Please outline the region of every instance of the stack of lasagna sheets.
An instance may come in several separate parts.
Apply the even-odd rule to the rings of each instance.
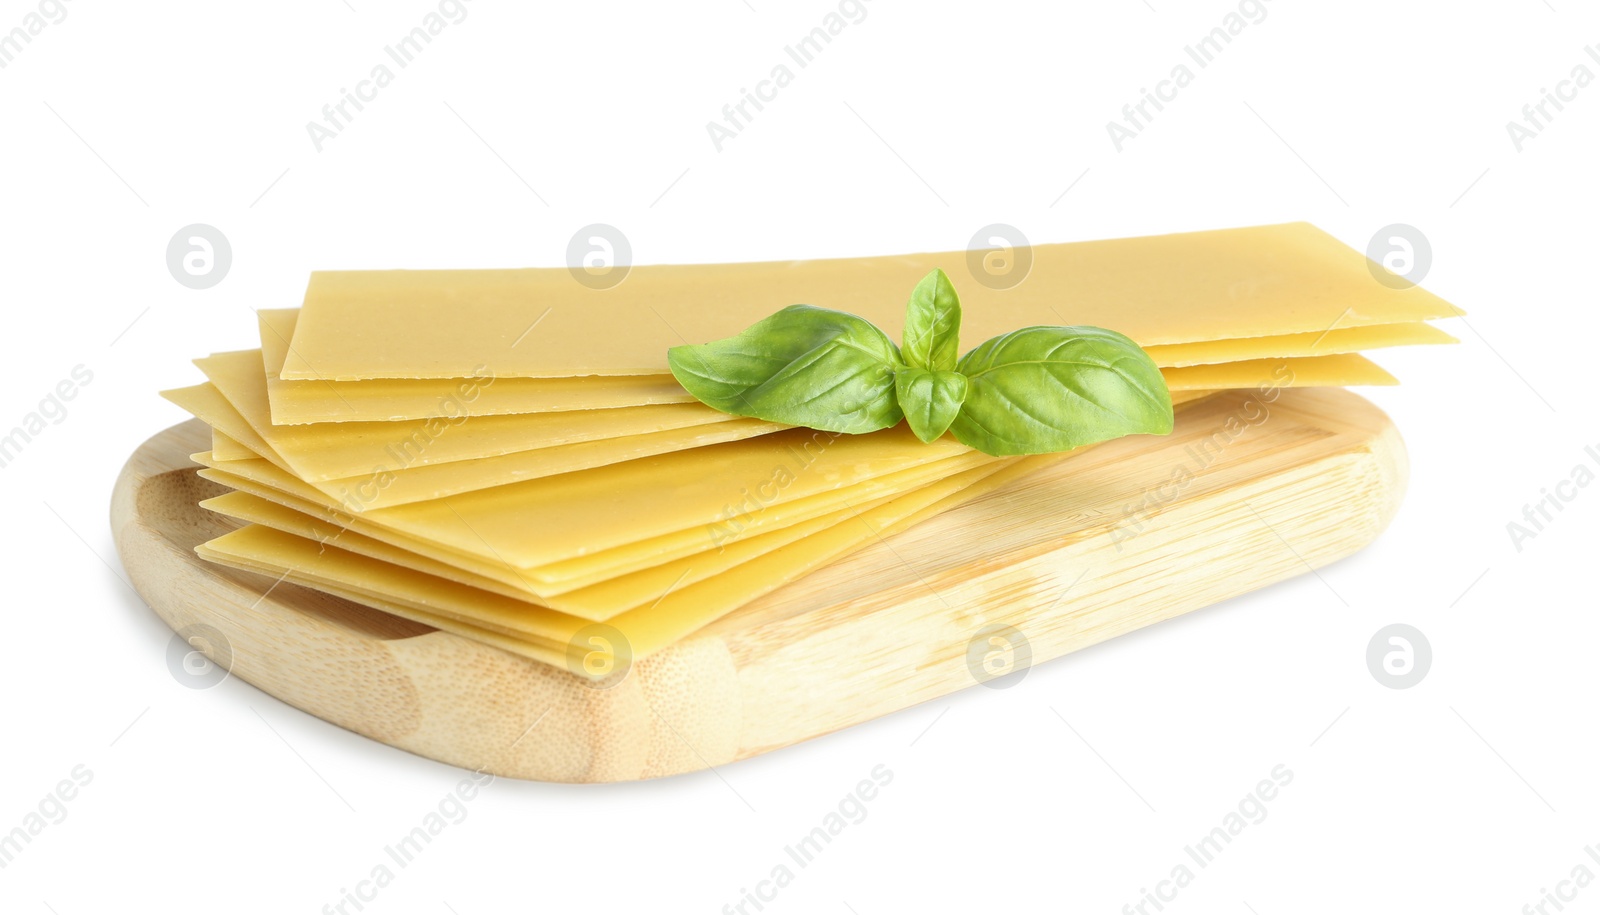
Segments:
[[[963,298],[963,339],[975,341],[1035,324],[1090,324],[1118,330],[1147,348],[1179,404],[1227,388],[1394,384],[1361,350],[1455,341],[1425,321],[1459,314],[1451,305],[1417,287],[1382,281],[1367,258],[1307,224],[1034,247],[1024,280],[992,289],[969,269],[969,252],[791,263],[634,267],[621,284],[601,291],[578,283],[567,269],[321,272],[312,275],[302,309],[259,311],[261,348],[196,359],[207,382],[163,395],[213,428],[213,450],[195,455],[203,476],[232,490],[201,504],[244,525],[197,548],[205,559],[322,591],[594,678],[604,677],[823,565],[1070,455],[992,458],[946,437],[924,445],[901,426],[865,435],[839,435],[727,415],[693,401],[666,370],[668,347],[729,337],[786,305],[804,303],[861,314],[898,340],[908,290],[934,267],[951,275]]]

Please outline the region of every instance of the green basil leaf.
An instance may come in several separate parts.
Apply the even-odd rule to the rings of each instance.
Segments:
[[[901,370],[896,376],[896,392],[899,404],[913,433],[923,442],[931,442],[943,435],[957,415],[968,393],[968,379],[955,371],[934,371],[918,368]]]
[[[1095,327],[1035,326],[991,338],[965,355],[957,367],[969,380],[968,396],[950,429],[958,440],[990,455],[1015,455],[1058,452],[1130,434],[1165,434],[1171,432],[1173,419],[1170,393],[1156,365],[1136,343],[1119,333]]]
[[[736,336],[705,344],[676,346],[667,351],[672,374],[696,399],[723,412],[832,432],[863,433],[894,426],[903,417],[895,396],[895,372],[904,366],[893,342],[869,322],[851,314],[805,305],[792,305],[757,323]]]
[[[941,269],[935,269],[923,278],[915,287],[908,303],[902,343],[903,358],[909,367],[939,371],[952,371],[956,367],[959,351],[958,337],[961,318],[959,299],[949,279]]]

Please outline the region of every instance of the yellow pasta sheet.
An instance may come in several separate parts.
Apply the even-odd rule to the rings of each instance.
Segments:
[[[614,445],[623,460],[635,456],[624,440],[653,433],[678,431],[679,448],[727,440],[731,430],[708,428],[732,423],[745,437],[788,427],[731,416],[699,403],[644,406],[612,409],[479,417],[453,415],[424,420],[277,426],[271,422],[260,351],[218,353],[194,362],[270,446],[286,460],[297,475],[306,480],[327,480],[540,450],[561,472],[576,469],[555,450],[557,446],[604,442]]]
[[[496,635],[491,644],[551,663],[562,663],[590,621],[538,607],[394,563],[386,562],[325,543],[253,524],[201,545],[196,551],[209,560],[267,574],[343,596],[471,638],[486,632]],[[1004,467],[986,467],[957,474],[913,494],[891,500],[697,584],[674,588],[649,604],[612,617],[606,624],[623,637],[636,658],[654,653],[745,604],[858,547],[991,491],[1064,455],[1016,459]]]
[[[532,599],[549,601],[580,588],[589,588],[647,568],[675,577],[680,571],[662,569],[663,564],[688,559],[692,570],[684,574],[699,576],[723,560],[714,555],[734,550],[747,541],[772,534],[764,543],[778,542],[787,526],[841,510],[858,509],[877,500],[938,480],[967,467],[981,466],[997,459],[972,453],[898,472],[835,491],[798,499],[776,507],[754,500],[729,508],[717,523],[647,539],[537,567],[518,567],[505,562],[503,557],[474,555],[371,522],[372,514],[357,516],[340,511],[319,491],[266,460],[221,462],[204,452],[193,457],[209,468],[201,474],[219,483],[300,512],[338,530],[348,530],[498,582]],[[1173,396],[1178,405],[1204,397],[1207,392],[1181,392]],[[597,600],[601,592],[591,591],[584,599]]]
[[[911,491],[963,471],[1001,460],[972,452],[868,479],[854,485],[772,504],[754,502],[728,507],[715,522],[687,527],[544,564],[518,566],[477,535],[482,508],[469,505],[444,541],[415,533],[418,527],[402,516],[400,527],[373,523],[375,519],[396,520],[389,516],[408,507],[354,515],[343,513],[312,488],[265,460],[218,462],[203,453],[192,457],[207,467],[200,475],[217,482],[302,511],[308,507],[324,521],[517,587],[537,599],[545,599],[698,554],[729,549],[750,539],[819,517]],[[515,521],[501,521],[502,526],[516,527]],[[616,524],[625,526],[627,518],[619,517]]]
[[[226,551],[213,551],[209,543],[196,546],[196,553],[202,558],[219,565],[240,569],[292,584],[312,588],[335,597],[370,607],[444,631],[487,644],[503,650],[557,667],[579,670],[581,654],[547,639],[531,637],[513,637],[449,616],[430,611],[418,605],[316,579],[294,569],[276,570],[271,566],[243,558]]]
[[[1171,368],[1266,359],[1300,358],[1355,353],[1383,348],[1412,345],[1452,344],[1458,342],[1455,337],[1429,324],[1415,322],[1332,329],[1321,332],[1144,347],[1158,367]]]
[[[271,567],[229,554],[211,550],[209,543],[196,546],[196,552],[200,557],[216,564],[236,568],[293,584],[312,588],[335,597],[378,609],[388,613],[499,648],[508,652],[558,667],[581,670],[578,660],[582,655],[546,639],[509,637],[501,633],[426,610],[419,605],[403,603],[386,597],[339,586],[330,582],[316,580],[294,570],[276,571]]]
[[[1392,375],[1361,355],[1345,354],[1294,359],[1263,359],[1216,365],[1201,365],[1161,370],[1171,386],[1180,389],[1212,389],[1225,388],[1377,386],[1398,384]]]
[[[201,502],[201,507],[238,519],[412,569],[509,598],[540,605],[589,620],[602,621],[659,597],[672,589],[696,583],[811,534],[851,520],[856,515],[889,501],[883,498],[678,560],[542,599],[529,588],[515,586],[493,577],[352,531],[348,526],[320,518],[318,508],[285,495],[276,502],[238,490]]]
[[[817,495],[824,506],[835,491],[859,486],[858,493],[887,494],[895,484],[894,473],[924,468],[933,475],[974,465],[987,458],[948,438],[924,445],[902,427],[866,436],[841,436],[797,428],[741,442],[707,446],[409,504],[370,509],[365,493],[329,492],[337,483],[299,481],[285,461],[249,428],[228,423],[227,403],[196,406],[204,386],[163,394],[262,455],[293,485],[319,494],[312,497],[381,525],[470,554],[497,559],[519,567],[541,566],[672,533],[704,530],[703,541],[734,522],[746,529],[780,523],[793,516],[795,502]]]
[[[736,441],[783,429],[782,425],[736,417],[733,421],[660,432],[518,452],[476,460],[386,469],[379,464],[371,472],[352,477],[309,481],[311,485],[353,512],[404,505],[529,480],[549,478],[726,441]],[[241,401],[252,414],[246,418],[214,385],[207,384],[161,392],[162,396],[292,473],[296,473],[295,466],[262,437],[263,432],[276,438],[285,429],[313,429],[318,427],[276,427],[255,409],[260,405]]]
[[[446,416],[478,416],[629,407],[641,404],[679,402],[691,399],[671,376],[595,376],[553,379],[516,378],[422,379],[380,379],[340,382],[285,382],[277,378],[287,346],[273,350],[266,344],[270,334],[262,332],[272,419],[275,424],[409,420]],[[1159,367],[1179,367],[1269,358],[1298,358],[1349,353],[1405,345],[1455,343],[1456,338],[1426,323],[1414,322],[1331,329],[1323,332],[1207,341],[1144,348]],[[299,309],[259,312],[265,325],[269,314],[281,325],[271,338],[287,341]],[[528,390],[542,385],[567,389],[566,393],[527,395]],[[674,396],[666,397],[649,385],[667,389]],[[282,392],[286,386],[298,391],[289,399]],[[490,395],[487,385],[500,385]]]
[[[196,360],[219,387],[216,391],[200,386],[163,392],[164,396],[313,485],[352,512],[400,506],[523,481],[530,481],[687,449],[768,434],[786,427],[751,419],[733,417],[683,430],[670,430],[500,454],[484,460],[465,460],[475,451],[518,447],[537,442],[530,429],[580,429],[621,432],[649,426],[603,421],[607,413],[686,409],[689,405],[635,408],[630,410],[516,417],[480,417],[451,426],[440,420],[395,424],[358,424],[375,431],[347,437],[345,424],[287,427],[273,425],[261,384],[251,370],[252,350]],[[1292,368],[1290,384],[1304,386],[1393,384],[1394,378],[1358,354],[1291,360],[1258,360],[1241,363],[1162,370],[1173,391],[1255,387],[1270,382],[1287,367]],[[366,472],[351,476],[332,475],[365,466]],[[446,463],[432,464],[419,458],[442,457]],[[694,410],[716,412],[697,404]]]
[[[825,494],[858,485],[854,502],[894,492],[893,483],[878,478],[950,458],[973,462],[953,469],[966,469],[988,459],[948,437],[925,445],[902,426],[866,435],[838,435],[797,428],[748,440],[675,452],[582,471],[477,490],[450,497],[381,508],[366,508],[365,493],[330,492],[331,483],[310,484],[331,507],[358,514],[375,524],[464,553],[522,568],[541,567],[662,536],[700,530],[709,538],[735,521],[742,531],[795,520],[793,502],[815,496],[808,518],[839,508]],[[250,427],[230,420],[226,404],[195,405],[205,386],[165,394],[287,472],[292,470]],[[1234,388],[1260,384],[1257,372],[1251,372]]]
[[[227,435],[219,429],[213,428],[211,453],[219,460],[242,460],[256,458],[257,454]]]
[[[495,378],[485,365],[483,373],[448,380],[379,379],[337,383],[326,380],[286,381],[279,379],[300,309],[259,310],[258,315],[273,423],[292,425],[327,422],[416,420],[458,415],[482,416],[554,412],[693,402],[693,398],[670,375],[555,378]]]
[[[940,267],[954,279],[963,297],[963,337],[971,345],[998,334],[1035,324],[1090,324],[1119,330],[1145,347],[1305,333],[1451,317],[1460,311],[1417,286],[1399,288],[1378,281],[1366,256],[1308,224],[1296,223],[1140,238],[1036,246],[1011,253],[1029,262],[1021,282],[984,284],[983,251],[815,261],[633,267],[625,281],[604,291],[583,287],[564,268],[466,271],[354,271],[313,273],[280,375],[287,380],[340,381],[377,378],[566,377],[589,375],[659,375],[667,371],[666,350],[673,345],[727,338],[786,305],[802,302],[859,314],[899,339],[907,294],[923,274]]]

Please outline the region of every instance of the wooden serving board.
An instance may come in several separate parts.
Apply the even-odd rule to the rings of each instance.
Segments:
[[[138,592],[171,628],[212,627],[193,643],[256,687],[329,722],[423,756],[512,778],[599,783],[666,776],[757,755],[941,696],[1005,673],[1308,571],[1355,552],[1378,536],[1398,507],[1408,474],[1404,446],[1389,419],[1368,401],[1340,388],[1222,394],[1182,411],[1171,437],[1132,437],[1097,447],[874,545],[763,598],[666,651],[638,661],[624,678],[603,689],[565,671],[308,589],[212,565],[195,556],[193,547],[235,524],[196,505],[222,489],[198,477],[187,455],[210,447],[209,429],[194,420],[157,434],[132,454],[115,487],[110,517],[121,558]]]

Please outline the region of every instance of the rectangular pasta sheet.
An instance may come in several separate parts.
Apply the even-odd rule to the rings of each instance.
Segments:
[[[1170,385],[1178,388],[1235,389],[1270,387],[1329,387],[1398,385],[1393,375],[1357,353],[1292,359],[1264,359],[1212,365],[1200,365],[1162,370]]]
[[[748,539],[828,514],[905,493],[966,470],[1003,460],[974,453],[956,456],[868,479],[854,485],[787,501],[780,505],[754,506],[746,514],[732,513],[713,524],[696,525],[546,564],[516,566],[482,540],[465,516],[459,517],[465,535],[440,540],[418,535],[407,525],[374,524],[374,518],[392,510],[354,515],[343,513],[313,489],[265,460],[218,462],[203,453],[191,457],[208,467],[200,475],[217,482],[296,509],[314,505],[323,519],[362,534],[517,586],[542,599],[708,551],[725,550]],[[478,547],[477,553],[461,546]]]
[[[488,373],[455,379],[380,379],[338,382],[323,380],[285,381],[279,378],[300,309],[259,310],[258,314],[272,419],[275,424],[294,425],[330,422],[419,420],[458,414],[477,416],[541,413],[694,402],[694,398],[668,374],[645,376],[598,376],[552,379],[522,378],[496,378]]]
[[[546,451],[560,446],[587,443],[617,443],[621,440],[661,432],[680,431],[684,447],[695,447],[697,427],[712,437],[723,431],[704,428],[733,422],[755,435],[753,420],[735,417],[698,403],[643,406],[612,409],[479,417],[456,414],[424,420],[281,426],[272,424],[260,351],[216,353],[194,361],[211,382],[303,480],[328,480],[386,471],[495,457],[517,452]],[[761,424],[763,432],[786,428],[777,424]]]
[[[789,526],[843,510],[857,510],[878,500],[939,480],[963,469],[1003,460],[972,453],[884,476],[862,484],[794,501],[775,514],[761,507],[752,514],[733,514],[710,528],[693,528],[534,568],[515,567],[496,557],[475,556],[371,522],[369,516],[353,516],[330,504],[320,492],[265,460],[222,462],[203,452],[193,458],[208,467],[201,476],[304,514],[336,530],[347,530],[495,581],[523,596],[554,603],[570,592],[588,588],[583,600],[614,599],[623,585],[658,579],[617,580],[650,568],[652,575],[678,575],[665,564],[685,560],[693,571],[681,574],[701,576],[728,559],[724,554],[746,550],[750,541],[759,540],[764,544],[782,541]],[[1174,394],[1179,405],[1206,397],[1206,391]]]
[[[787,428],[781,425],[734,417],[730,421],[614,439],[555,446],[468,461],[402,467],[390,470],[380,465],[363,475],[306,482],[353,512],[401,506],[514,483],[603,468],[643,458],[762,435]],[[249,400],[239,402],[252,413],[246,417],[214,385],[206,384],[162,392],[162,396],[297,476],[295,468],[262,434],[276,437],[285,427],[272,426]]]
[[[522,482],[535,483],[561,475],[566,479],[592,479],[609,465],[619,469],[638,460],[702,446],[733,448],[742,439],[759,435],[763,440],[782,426],[739,418],[698,431],[672,431],[592,443],[557,446],[477,461],[389,470],[380,468],[361,476],[307,481],[351,512],[400,507]],[[1362,356],[1351,354],[1288,360],[1265,360],[1161,370],[1173,392],[1257,387],[1261,385],[1308,386],[1394,384],[1394,378]],[[274,427],[259,390],[244,386],[232,391],[237,400],[230,403],[205,386],[162,392],[169,399],[298,476],[307,466],[297,467],[289,449],[280,454],[271,442],[287,435],[322,434],[315,429]],[[900,435],[901,447],[880,453],[889,461],[912,459],[923,446],[901,428],[850,438],[855,449],[864,441],[888,443]],[[966,448],[947,438],[928,447]],[[565,478],[575,472],[591,473],[585,478]],[[715,454],[749,453],[721,451]]]
[[[544,377],[663,374],[669,346],[726,338],[787,305],[802,302],[859,314],[899,340],[908,293],[926,272],[940,267],[954,279],[963,299],[963,337],[968,347],[1000,333],[1036,324],[1087,324],[1117,329],[1144,347],[1305,333],[1452,317],[1460,311],[1419,287],[1381,283],[1367,257],[1307,223],[1296,223],[1138,238],[1035,246],[1011,252],[1011,268],[1026,274],[996,278],[987,271],[984,251],[794,262],[632,267],[624,282],[602,291],[580,285],[565,268],[506,270],[339,271],[313,273],[281,373],[285,380],[341,381],[378,378]]]
[[[213,427],[211,453],[219,460],[243,460],[258,457],[258,455],[220,430]]]
[[[291,497],[276,502],[238,490],[202,502],[200,506],[230,517],[426,573],[464,585],[594,621],[603,621],[654,599],[673,588],[696,583],[811,534],[850,521],[856,514],[888,502],[887,498],[846,509],[657,566],[556,595],[541,597],[525,587],[518,587],[489,576],[358,533],[341,524],[319,518],[315,506],[288,507]]]
[[[1382,348],[1411,345],[1449,344],[1459,342],[1455,337],[1429,324],[1414,322],[1331,329],[1321,332],[1144,347],[1146,352],[1162,368],[1171,368],[1270,359],[1301,358],[1355,353]]]
[[[669,376],[595,376],[555,379],[512,378],[424,379],[380,379],[340,382],[285,382],[277,378],[287,347],[269,348],[268,339],[286,340],[293,330],[298,309],[259,312],[265,325],[270,314],[280,326],[273,334],[263,330],[263,349],[273,424],[293,424],[424,419],[443,415],[488,416],[519,413],[616,408],[693,399]],[[1165,368],[1271,358],[1299,358],[1350,353],[1394,346],[1455,343],[1455,337],[1426,323],[1412,322],[1328,329],[1321,332],[1227,339],[1144,347],[1158,366]],[[523,396],[536,386],[569,387],[568,393]],[[671,398],[650,393],[652,383],[674,394]],[[285,386],[295,387],[299,392],[287,400],[282,391]]]
[[[270,575],[346,597],[448,631],[454,631],[548,663],[565,663],[575,640],[591,625],[590,621],[531,605],[401,565],[385,562],[325,543],[252,524],[201,545],[197,550],[207,560]],[[933,487],[884,503],[697,584],[673,588],[652,603],[613,617],[605,624],[625,641],[633,658],[642,658],[678,641],[724,615],[847,552],[991,491],[1066,455],[1014,459],[1003,467],[986,467],[951,476]]]
[[[988,458],[948,438],[924,445],[903,427],[855,437],[795,428],[752,439],[673,452],[601,467],[467,492],[447,498],[374,509],[362,493],[328,492],[334,484],[299,481],[286,463],[207,385],[167,392],[163,395],[262,455],[295,484],[315,490],[334,507],[362,515],[370,521],[463,552],[521,567],[542,566],[681,531],[713,532],[734,518],[745,530],[783,522],[794,515],[797,501],[817,496],[812,504],[825,504],[830,492],[857,485],[860,492],[892,491],[882,477],[951,459],[971,466]]]

